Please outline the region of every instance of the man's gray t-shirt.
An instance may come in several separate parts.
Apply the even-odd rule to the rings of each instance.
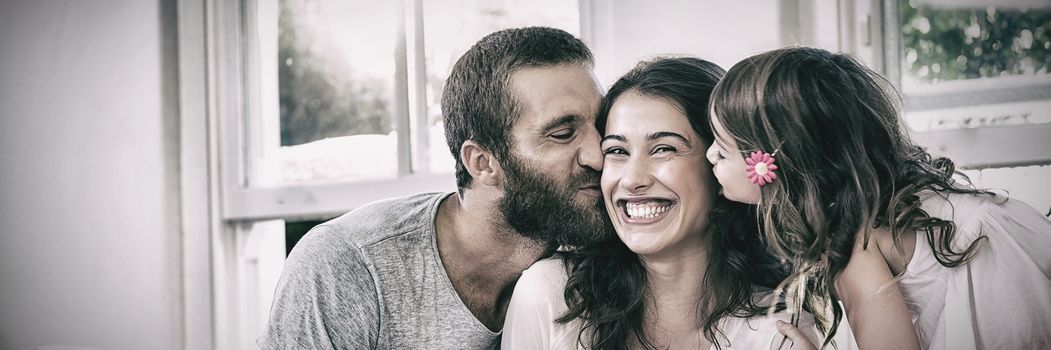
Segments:
[[[436,242],[435,220],[439,205],[449,194],[429,193],[372,203],[315,227],[297,244],[288,257],[275,294],[268,326],[256,343],[262,348],[367,349],[485,349],[497,347],[499,333],[491,331],[475,318],[456,293],[439,257]]]

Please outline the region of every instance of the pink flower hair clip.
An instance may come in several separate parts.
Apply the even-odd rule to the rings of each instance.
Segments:
[[[778,166],[774,164],[776,160],[774,157],[777,152],[776,149],[773,155],[762,151],[755,151],[751,153],[749,157],[745,159],[747,166],[746,171],[749,179],[753,184],[757,184],[761,187],[768,183],[771,183],[778,178],[774,171],[778,169]]]

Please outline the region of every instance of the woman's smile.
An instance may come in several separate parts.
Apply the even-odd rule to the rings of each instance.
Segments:
[[[617,201],[619,212],[623,221],[630,224],[639,225],[643,225],[655,223],[665,218],[669,212],[676,206],[676,202],[672,200],[660,198],[642,197],[637,198],[621,199]]]

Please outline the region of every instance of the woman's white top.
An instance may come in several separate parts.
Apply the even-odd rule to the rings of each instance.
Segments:
[[[1051,349],[1051,221],[1023,202],[998,197],[934,193],[923,194],[922,207],[930,216],[954,221],[956,234],[952,244],[955,251],[960,252],[981,235],[989,237],[972,261],[962,266],[947,268],[938,263],[932,253],[926,234],[922,231],[917,232],[915,251],[899,283],[923,348],[930,349]]]
[[[577,319],[565,324],[558,324],[554,321],[567,311],[563,293],[568,277],[561,260],[555,259],[546,259],[536,263],[524,272],[516,285],[506,315],[502,337],[502,349],[586,349],[577,342],[582,327],[581,319]],[[769,316],[763,315],[749,318],[727,317],[721,321],[720,328],[725,333],[725,339],[721,339],[723,349],[777,349],[783,338],[776,328],[776,321],[781,320],[789,322],[790,316],[786,311]],[[820,339],[811,315],[803,315],[798,326],[818,345]],[[783,349],[789,349],[790,340]]]

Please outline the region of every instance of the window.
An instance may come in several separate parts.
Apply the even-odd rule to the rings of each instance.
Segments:
[[[1046,139],[1051,129],[1051,5],[1022,0],[1002,1],[894,0],[883,3],[886,75],[904,94],[907,126],[935,153],[949,155],[961,165],[973,168],[1041,164],[1051,161],[1045,147],[1032,147],[1047,144]]]
[[[262,108],[258,116],[248,116],[251,123],[278,124],[278,131],[261,128],[264,151],[255,177],[263,185],[329,182],[345,182],[398,176],[398,131],[396,125],[395,63],[397,10],[395,1],[278,0],[260,2],[260,8],[274,9],[276,3],[277,21],[259,20],[259,33],[272,33],[276,24],[276,38],[271,35],[259,35],[260,79],[268,93],[259,97],[259,103],[269,108]],[[259,18],[273,19],[274,15],[261,10]]]
[[[256,0],[225,6],[243,30],[229,39],[242,48],[228,63],[230,100],[243,103],[228,106],[224,136],[224,182],[224,217],[237,220],[334,215],[377,199],[420,192],[454,190],[452,157],[445,143],[439,102],[444,79],[456,59],[483,35],[499,29],[528,25],[547,25],[580,34],[579,4],[574,1],[498,1],[460,0],[378,2],[321,0]]]

